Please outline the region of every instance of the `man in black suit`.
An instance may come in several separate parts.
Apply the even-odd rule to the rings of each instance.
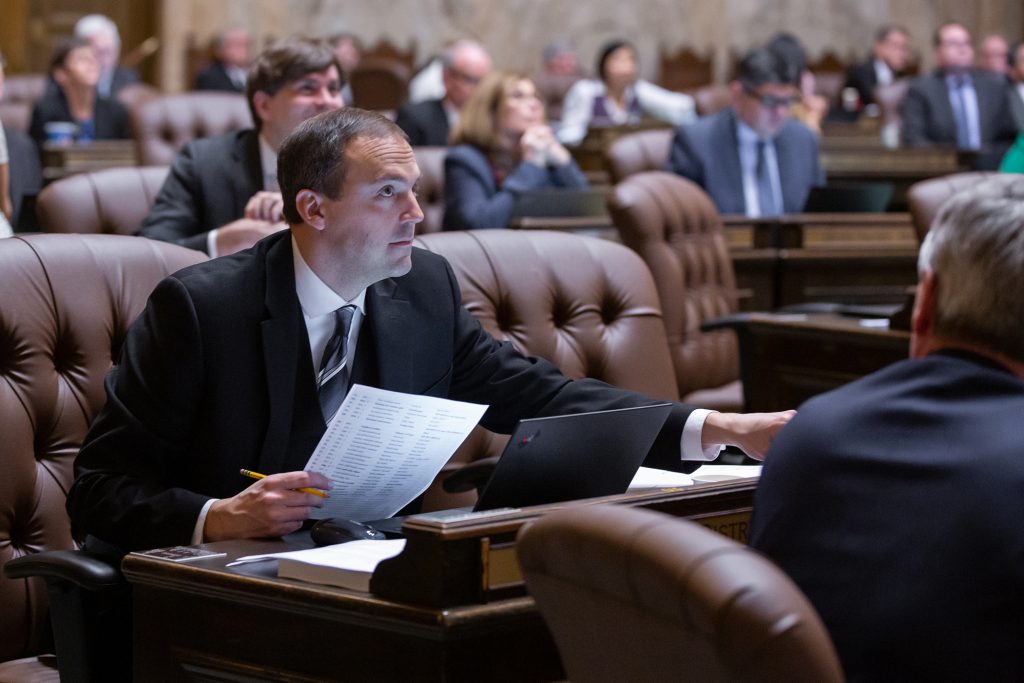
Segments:
[[[408,136],[411,146],[448,146],[449,133],[457,121],[459,113],[480,81],[491,72],[492,65],[490,56],[480,43],[469,40],[460,40],[447,48],[442,55],[442,77],[445,89],[445,97],[409,104],[400,109],[397,115],[396,122]]]
[[[970,34],[962,25],[947,22],[938,28],[934,36],[936,72],[913,80],[901,107],[903,145],[914,147],[937,145],[955,146],[959,149],[979,151],[976,166],[980,169],[994,169],[1014,137],[1016,130],[1012,119],[1009,90],[1003,76],[984,70],[972,69],[973,53]]]
[[[570,381],[548,362],[522,357],[511,345],[493,339],[460,303],[458,282],[442,257],[411,247],[416,225],[423,217],[414,192],[420,174],[415,157],[400,128],[381,115],[355,108],[324,113],[300,125],[281,147],[279,163],[284,212],[292,230],[267,237],[252,249],[183,270],[162,281],[126,337],[119,364],[107,378],[108,402],[96,420],[75,462],[76,480],[67,504],[75,529],[127,549],[234,538],[273,536],[297,530],[320,499],[296,490],[301,487],[331,488],[326,476],[302,470],[337,407],[325,407],[317,390],[317,372],[334,348],[346,348],[343,379],[384,389],[490,404],[482,423],[492,430],[508,433],[519,418],[640,405],[651,400],[592,380]],[[757,456],[791,414],[731,415],[706,412],[677,403],[648,458],[649,465],[686,470],[683,456],[701,460],[713,444],[734,443]],[[237,473],[241,467],[271,475],[251,485]],[[694,440],[689,453],[682,452],[686,433]]]
[[[802,211],[811,187],[825,183],[820,163],[817,137],[807,126],[791,118],[790,109],[798,97],[797,85],[801,69],[779,53],[763,48],[749,51],[739,65],[736,79],[730,85],[732,106],[689,125],[677,127],[670,151],[668,169],[695,182],[705,190],[722,214],[744,214],[751,217],[770,216]]]
[[[922,246],[910,345],[910,358],[805,403],[773,442],[756,492],[750,544],[775,560],[807,595],[827,626],[850,681],[1019,681],[1024,670],[1024,498],[1024,297],[1024,188],[998,179],[953,197],[941,209]]]
[[[169,174],[138,234],[204,251],[213,256],[229,254],[250,247],[263,237],[284,227],[276,175],[276,155],[280,144],[298,123],[321,112],[344,106],[340,94],[343,82],[334,53],[327,44],[306,40],[290,40],[268,47],[256,60],[248,77],[247,94],[256,127],[192,141],[186,144],[176,157]]]
[[[850,68],[847,72],[843,88],[853,88],[857,91],[860,109],[875,102],[874,89],[880,85],[889,85],[902,75],[907,66],[909,55],[909,34],[904,28],[894,25],[885,25],[876,32],[871,58],[865,62]]]
[[[195,89],[244,93],[247,75],[251,59],[251,41],[248,31],[241,27],[234,27],[222,31],[215,37],[213,47],[214,61],[196,75]]]

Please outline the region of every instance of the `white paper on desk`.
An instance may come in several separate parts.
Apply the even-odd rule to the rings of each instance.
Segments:
[[[488,406],[389,391],[360,385],[353,385],[304,469],[322,473],[332,481],[332,486],[322,508],[314,508],[311,516],[316,519],[332,517],[360,521],[391,517],[423,492],[483,415]]]
[[[693,479],[686,474],[665,470],[645,467],[641,466],[628,487],[629,491],[648,489],[690,486],[694,484]]]
[[[703,465],[689,475],[696,482],[710,482],[734,480],[746,478],[757,478],[761,475],[762,465]]]

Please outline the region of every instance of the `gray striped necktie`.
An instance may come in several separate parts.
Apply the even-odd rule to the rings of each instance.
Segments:
[[[317,377],[319,399],[324,420],[329,423],[339,408],[348,389],[349,373],[347,366],[347,339],[355,309],[354,305],[346,305],[335,311],[335,329],[325,348]]]
[[[756,175],[757,193],[760,211],[760,216],[775,216],[781,213],[776,204],[774,192],[772,186],[766,151],[767,142],[759,138],[756,149],[757,153],[755,171]]]

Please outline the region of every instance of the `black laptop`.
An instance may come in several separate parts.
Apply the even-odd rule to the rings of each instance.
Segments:
[[[838,213],[861,212],[874,213],[885,212],[891,201],[893,194],[893,187],[891,183],[849,183],[845,184],[831,184],[826,186],[812,187],[804,208],[804,213]]]
[[[624,493],[638,470],[669,414],[672,404],[664,403],[649,406],[521,420],[515,429],[474,509],[478,511],[507,507],[521,507]]]

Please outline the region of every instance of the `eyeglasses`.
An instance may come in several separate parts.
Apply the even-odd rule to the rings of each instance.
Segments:
[[[482,80],[483,76],[474,76],[461,71],[453,67],[448,67],[447,71],[455,78],[462,81],[468,85],[475,86]]]
[[[760,93],[753,88],[745,84],[742,86],[745,94],[759,101],[762,106],[769,109],[784,108],[789,108],[800,99],[797,95],[784,96],[778,96]]]

